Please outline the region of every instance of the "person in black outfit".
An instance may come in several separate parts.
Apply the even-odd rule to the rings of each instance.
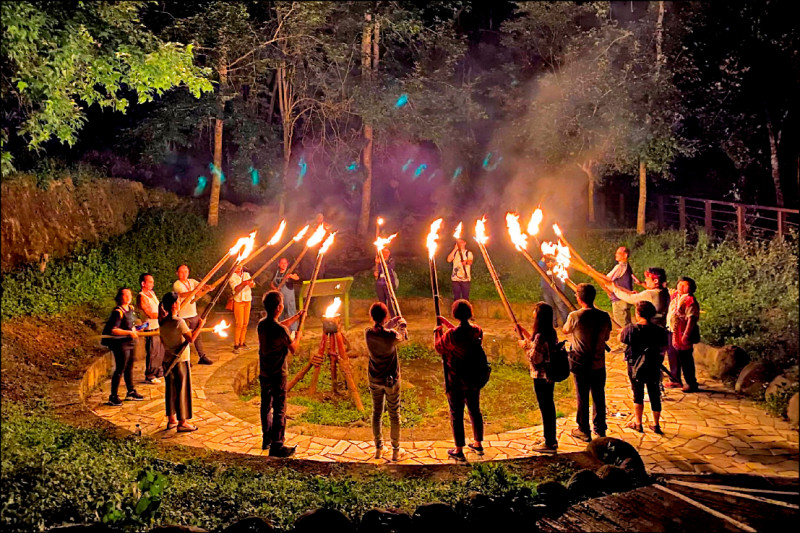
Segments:
[[[591,393],[594,414],[592,422],[595,434],[599,437],[606,436],[607,427],[606,420],[605,389],[606,376],[605,359],[606,343],[609,339],[612,326],[610,316],[605,312],[595,308],[593,304],[597,291],[591,284],[584,283],[577,285],[576,296],[581,308],[569,314],[562,332],[569,336],[571,347],[569,355],[570,370],[573,376],[577,397],[577,406],[576,421],[578,426],[570,433],[575,437],[586,442],[591,442],[589,415],[589,397]]]
[[[483,418],[480,409],[480,389],[469,385],[466,381],[463,371],[467,359],[476,349],[481,347],[483,333],[480,327],[470,323],[473,313],[472,305],[467,301],[462,299],[454,302],[452,306],[452,316],[461,322],[457,328],[442,316],[436,317],[439,324],[435,331],[435,350],[442,355],[445,377],[445,388],[450,410],[450,415],[455,444],[455,448],[447,451],[448,455],[459,461],[466,461],[463,449],[465,443],[464,418],[464,407],[466,403],[472,425],[474,442],[469,444],[469,448],[481,455],[485,452],[482,446],[483,434]]]
[[[656,308],[652,303],[645,301],[636,303],[635,310],[636,323],[627,325],[620,333],[618,338],[620,342],[626,344],[625,357],[627,364],[628,374],[633,394],[635,421],[632,421],[626,426],[643,433],[644,390],[646,385],[653,414],[653,424],[649,428],[656,434],[663,434],[660,425],[661,406],[660,391],[661,367],[664,357],[664,350],[667,345],[667,330],[651,322],[656,313]]]
[[[126,400],[141,401],[145,399],[134,389],[133,376],[134,350],[137,342],[138,336],[134,327],[135,315],[134,308],[131,304],[133,299],[131,290],[127,288],[120,288],[115,297],[116,306],[109,317],[103,330],[103,335],[112,335],[120,337],[119,339],[108,339],[104,345],[110,348],[114,356],[115,366],[111,381],[111,389],[109,399],[109,403],[114,406],[121,406],[122,402],[117,394],[121,378],[124,376],[125,384],[127,389]]]
[[[259,364],[260,370],[259,379],[261,390],[261,405],[260,412],[263,436],[262,441],[262,449],[269,449],[269,456],[288,457],[295,453],[296,446],[290,447],[284,446],[286,420],[285,416],[288,370],[287,356],[289,352],[296,353],[302,336],[300,331],[292,342],[288,327],[302,316],[303,310],[282,322],[277,321],[284,307],[281,293],[273,290],[265,293],[262,300],[267,316],[259,321],[257,328],[259,343]]]
[[[521,328],[525,339],[519,341],[520,347],[524,348],[530,364],[530,374],[533,379],[535,393],[542,418],[544,429],[544,440],[539,442],[534,450],[545,453],[554,453],[559,445],[556,436],[556,410],[554,400],[554,392],[555,382],[547,375],[550,362],[550,355],[556,348],[558,341],[557,334],[553,326],[554,313],[553,307],[544,302],[539,302],[534,306],[532,328],[530,333]]]

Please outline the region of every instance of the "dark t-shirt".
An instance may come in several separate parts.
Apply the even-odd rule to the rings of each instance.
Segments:
[[[289,347],[292,342],[288,328],[271,318],[265,318],[259,321],[257,328],[259,343],[259,353],[260,375],[262,377],[288,376],[288,367],[287,356],[289,352]]]
[[[563,329],[569,336],[573,354],[571,358],[582,365],[591,365],[591,369],[600,369],[605,367],[605,345],[610,336],[612,325],[609,314],[596,308],[585,308],[570,313]]]
[[[112,330],[116,328],[126,330],[133,330],[136,317],[134,309],[131,305],[127,311],[118,305],[112,312],[107,321],[104,327],[102,334],[107,335],[113,335]],[[127,337],[120,339],[111,339],[106,344],[108,347],[114,344],[118,346],[135,346],[137,339]]]
[[[625,360],[629,362],[633,362],[637,360],[640,355],[644,354],[647,360],[655,360],[660,359],[664,349],[667,345],[667,331],[663,328],[657,325],[651,323],[646,325],[638,324],[630,324],[623,329],[621,333],[621,342],[626,343],[625,354]]]
[[[397,380],[399,377],[399,367],[397,350],[396,346],[402,341],[402,337],[398,331],[394,329],[385,329],[382,327],[373,327],[365,329],[365,338],[369,354],[369,363],[368,368],[370,380],[379,383],[384,383],[389,376]]]

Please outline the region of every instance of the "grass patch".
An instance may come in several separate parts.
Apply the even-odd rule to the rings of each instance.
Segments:
[[[167,456],[148,439],[110,438],[100,431],[74,428],[51,417],[44,406],[32,411],[7,401],[3,408],[2,471],[3,490],[0,499],[3,511],[0,520],[5,531],[27,531],[42,530],[67,523],[103,521],[116,528],[127,531],[140,531],[158,525],[171,524],[190,525],[216,531],[246,516],[263,516],[279,527],[288,528],[299,514],[311,508],[328,507],[339,509],[354,520],[373,507],[394,507],[410,513],[420,504],[437,501],[455,505],[474,491],[496,496],[535,491],[535,485],[544,479],[526,479],[512,466],[480,464],[446,478],[401,477],[384,472],[353,474],[346,469],[334,468],[325,476],[302,472],[286,467],[253,469],[208,462],[202,459]],[[552,472],[561,482],[567,478],[572,469]]]

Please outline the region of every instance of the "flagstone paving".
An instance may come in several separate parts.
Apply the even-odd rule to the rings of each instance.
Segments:
[[[632,419],[633,407],[625,366],[618,344],[611,342],[613,350],[607,357],[608,376],[606,389],[608,418],[608,435],[625,440],[636,447],[651,473],[711,472],[716,473],[749,473],[774,476],[798,476],[798,434],[786,421],[769,416],[756,402],[739,397],[698,368],[702,392],[687,395],[678,390],[668,390],[663,401],[662,427],[665,435],[659,436],[647,430],[643,435],[624,426]],[[143,434],[166,442],[217,450],[266,456],[267,452],[261,450],[261,426],[238,418],[207,397],[207,388],[231,385],[217,381],[231,378],[221,369],[234,358],[228,341],[222,342],[210,337],[204,341],[215,364],[208,366],[193,364],[192,373],[194,423],[200,430],[190,433],[167,432],[164,411],[164,385],[148,385],[141,382],[144,361],[137,361],[134,371],[138,390],[146,399],[142,402],[125,402],[121,408],[107,404],[109,380],[85,400],[91,410],[101,418],[132,432],[138,423]],[[296,458],[327,462],[348,462],[387,463],[387,458],[374,459],[373,442],[331,439],[321,435],[302,435],[287,431],[286,445],[297,445]],[[534,426],[485,436],[485,453],[481,458],[467,449],[468,461],[508,460],[538,454],[531,449],[542,434],[542,426]],[[399,464],[423,465],[453,463],[446,454],[453,442],[449,440],[406,441],[401,441],[402,456]],[[571,437],[570,432],[576,425],[572,413],[558,420],[559,453],[585,450],[586,444]],[[508,335],[508,324],[499,320],[482,320],[487,339],[492,335]],[[248,337],[253,344],[258,344],[252,322]],[[309,336],[315,336],[314,320],[308,320]],[[650,417],[649,404],[646,399],[645,418]],[[410,319],[410,328],[414,326],[414,319]]]

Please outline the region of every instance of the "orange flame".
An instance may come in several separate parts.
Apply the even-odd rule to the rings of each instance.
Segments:
[[[339,297],[335,297],[332,303],[326,309],[322,317],[328,318],[332,318],[338,315],[338,312],[341,306],[341,300]]]
[[[307,225],[301,229],[293,238],[294,242],[299,242],[303,237],[309,229],[310,225]]]
[[[546,242],[541,243],[541,250],[544,256],[553,256],[556,260],[556,265],[552,268],[552,272],[560,279],[564,282],[569,276],[568,271],[571,261],[571,256],[569,248],[558,243]]]
[[[537,208],[532,215],[527,228],[527,233],[532,236],[536,235],[539,230],[539,226],[543,219],[543,214],[541,209]]]
[[[329,235],[322,245],[318,253],[321,255],[322,254],[326,253],[328,249],[332,244],[333,243],[336,232],[334,232],[330,234]]]
[[[461,239],[463,222],[459,222],[459,223],[456,228],[454,233],[453,236],[456,239]]]
[[[506,221],[509,235],[517,250],[521,251],[527,248],[527,235],[522,233],[519,221],[519,216],[515,213],[506,213]]]
[[[552,228],[555,233],[559,238],[562,237],[562,233],[558,225],[557,224],[553,224]]]
[[[213,327],[213,333],[223,338],[228,337],[227,329],[231,326],[225,320],[221,320],[217,325]]]
[[[379,237],[374,243],[378,251],[381,251],[388,244],[397,236],[397,233],[395,233],[386,238],[381,238]]]
[[[432,223],[430,227],[430,233],[428,234],[426,244],[428,249],[429,255],[429,259],[432,259],[434,256],[437,248],[438,232],[440,228],[443,223],[443,219],[439,218]]]
[[[481,219],[476,220],[475,233],[475,237],[474,237],[476,241],[482,244],[486,244],[488,237],[485,232],[485,227],[486,219],[485,215]]]
[[[286,227],[286,219],[282,220],[278,229],[271,239],[267,243],[268,247],[269,246],[275,245],[280,239]]]
[[[254,230],[248,237],[239,238],[233,247],[228,251],[231,256],[238,252],[237,262],[246,258],[251,253],[254,246],[254,241],[256,233]]]
[[[382,226],[384,224],[384,220],[383,217],[378,217],[376,221],[376,222],[378,226]]]
[[[325,235],[326,231],[324,225],[320,224],[309,238],[306,244],[307,247],[311,247],[315,246],[321,242]]]

